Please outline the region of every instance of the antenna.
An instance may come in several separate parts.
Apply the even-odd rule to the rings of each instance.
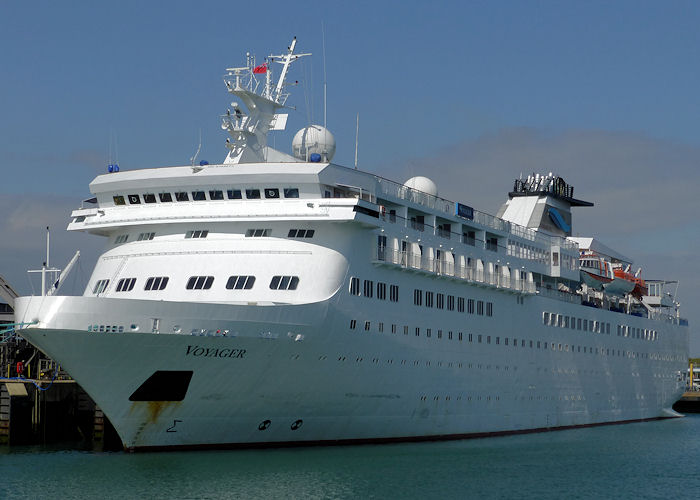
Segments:
[[[323,20],[322,22],[322,35],[323,57],[323,62],[324,84],[324,122],[323,124],[324,128],[327,128],[327,115],[326,117],[327,109],[327,89],[326,66],[326,61],[325,38],[325,28]]]
[[[359,132],[359,112],[357,114],[356,129],[356,133],[355,154],[355,161],[354,165],[356,170],[357,170],[358,160],[358,152]]]
[[[199,144],[197,149],[194,155],[190,158],[192,167],[194,167],[196,159],[201,149],[202,142],[201,129],[200,127],[199,132]]]

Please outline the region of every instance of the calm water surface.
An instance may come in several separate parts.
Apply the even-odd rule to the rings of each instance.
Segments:
[[[552,499],[613,498],[617,499],[662,498],[700,498],[700,414],[680,419],[506,437],[433,443],[264,450],[131,454],[16,448],[0,455],[0,499],[25,498],[65,499],[70,498],[246,498],[513,498]]]

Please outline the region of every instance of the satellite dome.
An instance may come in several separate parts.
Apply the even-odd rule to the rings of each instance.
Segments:
[[[304,161],[310,161],[312,155],[316,154],[320,156],[320,161],[325,162],[330,162],[334,156],[336,145],[334,137],[332,133],[322,126],[318,125],[311,125],[298,131],[293,139],[292,146],[294,158]]]
[[[436,184],[430,179],[426,177],[421,176],[417,176],[409,179],[405,182],[404,186],[426,193],[438,197],[438,192]]]

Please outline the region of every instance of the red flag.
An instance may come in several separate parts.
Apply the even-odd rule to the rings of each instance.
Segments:
[[[265,63],[263,64],[258,66],[253,69],[253,73],[256,74],[263,74],[267,72],[267,64]]]

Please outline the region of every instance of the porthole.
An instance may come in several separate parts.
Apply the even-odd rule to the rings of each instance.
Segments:
[[[297,420],[291,424],[290,429],[294,431],[295,430],[299,429],[303,424],[303,420],[299,419]]]

